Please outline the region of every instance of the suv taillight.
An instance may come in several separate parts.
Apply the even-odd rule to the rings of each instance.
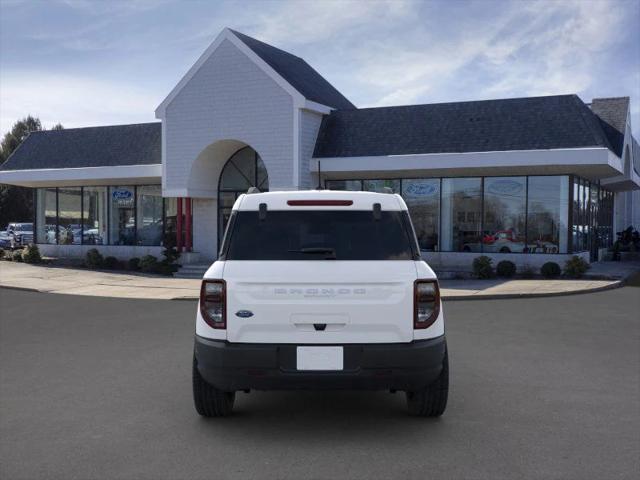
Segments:
[[[417,280],[414,284],[414,329],[425,329],[432,325],[438,317],[440,309],[440,294],[437,280]]]
[[[205,279],[202,283],[200,295],[200,311],[203,318],[208,325],[216,329],[226,329],[226,285],[224,280],[209,280]]]

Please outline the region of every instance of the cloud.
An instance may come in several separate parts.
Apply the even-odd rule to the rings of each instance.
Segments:
[[[157,104],[225,25],[303,57],[359,107],[570,93],[579,93],[587,102],[594,96],[631,95],[634,131],[640,130],[640,35],[637,28],[640,5],[638,1],[457,1],[427,2],[410,0],[346,1],[190,1],[188,9],[177,1],[97,2],[85,0],[69,0],[51,8],[4,0],[2,22],[3,36],[0,74],[3,106],[0,111],[4,129],[11,115],[24,116],[26,109],[42,111],[55,122],[61,111],[67,123],[80,124],[148,120]],[[37,68],[45,81],[30,82],[28,73]],[[100,108],[104,98],[119,109]],[[39,94],[40,85],[46,85],[47,94]],[[71,90],[77,90],[82,97],[79,101]],[[20,87],[29,83],[29,90]]]
[[[284,44],[292,44],[313,43],[328,40],[358,27],[365,26],[369,29],[375,29],[376,25],[386,23],[410,14],[411,6],[416,3],[409,0],[324,0],[322,1],[297,1],[279,2],[276,9],[268,9],[254,16],[254,25],[250,27],[253,34],[268,42]]]
[[[101,81],[94,78],[65,75],[52,75],[45,72],[35,72],[29,71],[4,75],[0,84],[0,132],[6,132],[18,118],[22,118],[29,114],[39,117],[45,127],[49,128],[60,121],[66,128],[110,124],[122,124],[155,121],[153,112],[162,97],[145,90],[136,88],[135,83],[117,84],[110,81]]]
[[[431,95],[441,98],[448,94],[452,101],[466,96],[488,98],[582,92],[590,88],[595,80],[596,67],[619,37],[624,12],[607,2],[515,2],[508,8],[496,10],[489,26],[481,21],[465,24],[463,33],[452,28],[446,37],[435,39],[427,29],[434,26],[432,22],[425,30],[414,24],[405,25],[405,29],[414,29],[423,40],[405,43],[406,33],[378,47],[375,57],[362,52],[356,69],[358,82],[366,87],[370,105],[385,105],[431,101]]]

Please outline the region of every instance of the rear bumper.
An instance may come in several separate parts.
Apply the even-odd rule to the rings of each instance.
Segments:
[[[423,388],[434,381],[441,371],[446,347],[446,340],[444,336],[433,339],[416,341],[402,344],[344,344],[344,370],[325,372],[296,371],[296,345],[286,344],[235,344],[224,341],[212,340],[195,336],[195,358],[199,372],[206,381],[217,388],[226,391],[253,389],[260,390],[293,390],[304,389],[315,390],[330,389],[401,390],[415,391]]]

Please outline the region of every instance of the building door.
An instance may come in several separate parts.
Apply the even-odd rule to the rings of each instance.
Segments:
[[[229,159],[223,168],[220,178],[218,189],[218,245],[219,247],[232,210],[233,205],[238,197],[252,187],[257,187],[262,193],[269,190],[268,174],[263,162],[255,150],[247,146],[234,153]]]

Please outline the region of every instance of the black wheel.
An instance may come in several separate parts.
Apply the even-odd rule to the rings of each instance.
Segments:
[[[511,253],[511,250],[507,247],[503,247],[500,249],[500,253]]]
[[[225,392],[218,389],[209,384],[203,379],[198,370],[195,358],[193,359],[192,374],[193,396],[196,411],[202,416],[207,417],[220,417],[227,416],[232,413],[235,397],[235,392]]]
[[[448,396],[449,378],[448,357],[448,353],[445,351],[441,372],[436,380],[422,391],[410,392],[406,392],[408,411],[411,415],[426,417],[437,417],[442,415],[446,408]]]

